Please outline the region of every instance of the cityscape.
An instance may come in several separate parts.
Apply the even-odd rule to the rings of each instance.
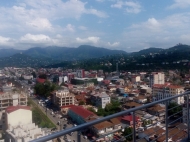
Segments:
[[[161,0],[157,1],[147,0],[1,0],[0,5],[0,142],[190,142],[190,20],[190,0]]]
[[[30,67],[24,68],[6,67],[1,70],[0,78],[1,77],[1,116],[0,126],[2,131],[1,136],[2,141],[12,141],[10,142],[22,141],[26,142],[58,132],[79,126],[115,114],[150,104],[167,98],[185,93],[189,88],[189,73],[185,73],[175,70],[170,70],[163,72],[120,72],[118,68],[113,72],[108,73],[101,70],[93,70],[87,71],[83,69],[69,69],[65,70],[61,68],[41,68],[35,69]],[[169,130],[168,135],[168,141],[181,141],[187,138],[187,113],[188,113],[186,104],[187,100],[187,96],[180,96],[167,102],[167,111],[165,102],[159,103],[146,108],[135,111],[135,113],[128,113],[99,123],[81,130],[81,141],[131,141],[135,138],[131,136],[135,125],[136,141],[140,142],[156,140],[160,142],[165,140],[164,132],[166,131],[166,113],[167,115],[167,120],[171,123],[167,126]],[[77,132],[72,132],[48,141],[78,141],[78,136]]]

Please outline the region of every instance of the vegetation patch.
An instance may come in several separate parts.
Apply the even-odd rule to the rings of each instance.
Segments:
[[[32,108],[32,119],[35,124],[42,128],[51,128],[56,127],[51,121],[38,107],[29,97],[28,101],[28,105]]]

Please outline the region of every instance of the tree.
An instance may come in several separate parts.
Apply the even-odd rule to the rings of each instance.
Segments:
[[[46,74],[42,74],[38,76],[40,77],[38,78],[47,79],[47,75]]]
[[[179,105],[175,102],[170,102],[168,106],[169,111],[168,112],[169,115],[174,115],[173,118],[175,115],[173,114],[179,115],[180,115],[181,110],[182,112],[182,106]],[[178,112],[179,112],[179,113],[178,113]],[[176,114],[176,113],[177,113],[177,114]]]
[[[81,101],[80,100],[79,105],[85,105],[85,102],[83,101]]]
[[[58,88],[57,87],[56,85],[51,83],[47,81],[43,83],[37,83],[34,87],[35,93],[41,96],[46,98],[46,97],[50,96],[50,93]]]
[[[132,128],[128,127],[126,128],[125,128],[124,132],[121,134],[126,137],[126,140],[127,141],[132,141],[133,137],[132,139],[132,135],[129,134],[132,134]],[[126,136],[128,135],[131,135],[127,137]]]
[[[92,112],[95,113],[96,113],[96,112],[93,107],[88,107],[87,109]]]

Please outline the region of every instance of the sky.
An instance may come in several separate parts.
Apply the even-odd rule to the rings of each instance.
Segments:
[[[174,46],[179,43],[190,45],[190,0],[0,0],[0,48],[6,48],[27,49],[33,47],[45,47],[49,46],[72,47],[77,47],[81,45],[89,45],[111,49],[123,50],[129,52],[137,51],[151,47],[162,48],[168,48]]]

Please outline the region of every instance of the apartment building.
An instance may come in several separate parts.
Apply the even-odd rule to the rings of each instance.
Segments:
[[[9,106],[11,107],[7,107],[5,111],[6,117],[6,127],[7,125],[6,132],[6,136],[5,141],[14,142],[27,142],[35,139],[46,135],[51,133],[52,132],[47,133],[33,123],[32,122],[32,112],[29,106]],[[18,117],[18,116],[22,116],[23,117]],[[52,140],[48,141],[51,142]]]
[[[14,106],[21,105],[26,106],[27,104],[27,95],[23,92],[19,93],[7,92],[6,93],[2,93],[0,96],[0,111],[4,110],[9,106]]]
[[[5,128],[5,118],[6,120],[5,113],[5,109],[10,106],[16,106],[20,105],[23,106],[27,106],[27,95],[24,93],[13,93],[8,92],[4,93],[1,93],[0,96],[0,130],[4,130]]]
[[[149,84],[151,88],[154,84],[165,84],[165,74],[162,72],[152,72],[152,74],[150,76],[150,83]]]
[[[166,84],[154,84],[152,90],[153,101],[161,100],[162,99],[176,95],[180,94],[184,92],[184,87],[176,85]],[[174,101],[179,104],[183,104],[184,102],[184,97],[179,97],[174,100]]]
[[[141,79],[139,75],[132,75],[131,77],[131,81],[132,83],[136,83],[140,81],[141,81]]]
[[[105,108],[107,104],[109,104],[111,100],[109,95],[108,95],[104,92],[100,92],[102,93],[92,93],[91,96],[91,101],[94,105],[98,107]]]
[[[76,77],[80,78],[84,78],[85,76],[85,70],[83,69],[79,69],[81,70],[76,70]]]
[[[69,92],[69,90],[65,89],[61,90],[59,90],[54,92],[53,95],[52,100],[53,98],[53,103],[58,106],[60,107],[62,106],[71,105],[75,104],[75,95]]]

